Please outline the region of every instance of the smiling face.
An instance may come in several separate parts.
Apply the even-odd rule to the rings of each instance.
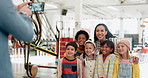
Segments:
[[[84,44],[86,41],[87,40],[85,35],[84,34],[80,34],[78,37],[77,42],[79,45],[84,45]]]
[[[105,27],[101,25],[102,26],[98,26],[96,29],[96,33],[95,31],[96,35],[97,39],[98,37],[98,40],[102,41],[106,40],[105,35],[106,37],[107,31],[106,32]]]
[[[87,43],[85,46],[85,52],[87,56],[88,56],[92,55],[95,50],[95,48],[93,44],[91,43]]]
[[[69,45],[68,47],[67,45],[66,52],[66,57],[69,58],[74,58],[74,55],[76,52],[75,48],[73,46]]]
[[[100,50],[104,56],[107,56],[114,50],[108,46],[106,45],[108,44],[103,44],[105,45],[101,46]]]
[[[125,44],[121,43],[117,45],[117,52],[122,55],[126,55],[127,54],[129,49],[128,48]]]

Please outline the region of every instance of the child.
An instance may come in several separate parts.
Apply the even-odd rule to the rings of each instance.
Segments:
[[[129,55],[130,47],[130,42],[127,40],[121,40],[117,45],[117,51],[119,55],[119,58],[115,59],[115,62],[113,74],[113,78],[140,78],[140,75],[139,70],[140,72],[138,64],[132,63],[132,59],[134,59]]]
[[[79,59],[79,57],[83,52],[84,54],[84,43],[89,39],[89,35],[86,31],[82,30],[81,30],[77,32],[75,38],[76,42],[78,45],[78,50],[76,54],[75,53],[75,57],[78,57]]]
[[[94,55],[95,47],[96,49],[95,43],[90,40],[86,41],[84,45],[85,47],[85,51],[80,57],[81,62],[82,60],[82,71],[83,69],[82,74],[82,78],[93,78],[93,73],[95,65],[95,61],[96,55]]]
[[[100,51],[100,55],[97,56],[96,61],[94,72],[94,78],[112,78],[113,69],[114,63],[114,59],[116,58],[114,54],[114,43],[111,41],[107,40],[103,42],[102,41]]]
[[[82,78],[82,68],[81,61],[78,59],[74,57],[74,55],[77,51],[77,44],[73,41],[69,42],[66,44],[66,57],[63,58],[58,61],[57,74],[57,78]]]

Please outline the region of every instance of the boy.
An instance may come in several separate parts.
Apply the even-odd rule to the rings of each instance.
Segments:
[[[74,57],[74,53],[75,55],[77,51],[77,47],[78,47],[76,43],[77,42],[71,41],[67,43],[66,46],[66,55],[63,59],[62,57],[58,62],[57,73],[57,78],[82,78],[82,66],[81,68],[82,64],[81,66],[81,61],[78,59]]]

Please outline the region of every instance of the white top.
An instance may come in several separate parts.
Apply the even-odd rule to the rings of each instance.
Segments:
[[[95,65],[95,60],[91,60],[87,61],[85,57],[84,61],[85,60],[84,73],[84,75],[85,73],[84,78],[93,78],[93,74]]]

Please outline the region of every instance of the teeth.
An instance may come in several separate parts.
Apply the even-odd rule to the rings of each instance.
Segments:
[[[101,52],[105,52],[107,51],[103,51]]]
[[[103,36],[98,36],[100,38]]]

